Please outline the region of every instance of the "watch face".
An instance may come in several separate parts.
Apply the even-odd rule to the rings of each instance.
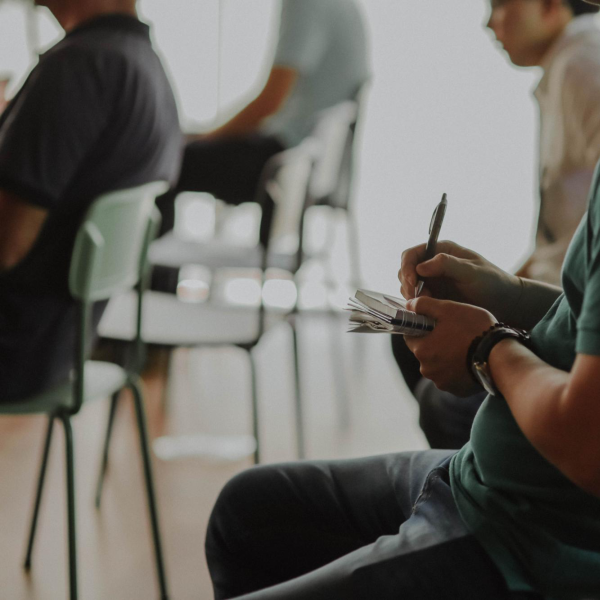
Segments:
[[[483,387],[488,393],[492,395],[496,395],[497,390],[493,381],[489,373],[487,363],[473,362],[473,368],[474,372],[477,378]]]

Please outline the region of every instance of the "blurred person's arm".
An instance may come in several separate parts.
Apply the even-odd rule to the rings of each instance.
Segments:
[[[195,139],[206,139],[239,136],[255,132],[265,119],[277,113],[285,103],[292,91],[296,83],[298,75],[294,69],[281,66],[273,66],[265,86],[258,96],[225,124],[214,130],[204,135],[188,136],[188,141]]]
[[[589,191],[595,167],[600,157],[600,104],[596,101],[600,94],[600,61],[597,56],[589,56],[585,53],[572,56],[559,67],[559,72],[553,76],[561,82],[559,99],[561,119],[562,155],[554,158],[550,164],[542,165],[543,172],[540,184],[543,191],[543,228],[551,232],[552,240],[545,240],[543,231],[538,231],[535,249],[518,271],[517,275],[560,285],[560,272],[567,248],[587,208]]]
[[[542,231],[538,231],[535,249],[522,267],[517,271],[518,275],[554,284],[561,285],[560,277],[565,255],[571,240],[587,208],[589,191],[593,176],[594,164],[585,169],[580,169],[567,174],[563,174],[544,190],[544,208],[540,217],[544,222],[543,227],[548,229],[554,238],[550,241],[546,240]],[[600,146],[596,152],[600,153]]]
[[[424,261],[425,243],[409,249],[403,253],[401,268],[398,275],[401,285],[401,294],[408,299],[413,299],[418,274],[425,279],[424,295],[428,295],[441,300],[451,300],[476,306],[491,312],[498,320],[525,329],[530,329],[538,323],[562,292],[559,287],[523,278],[507,273],[475,252],[450,241],[442,241],[437,244],[438,255],[428,261]]]
[[[8,104],[8,100],[6,96],[6,89],[10,81],[10,77],[0,75],[0,114],[2,113]]]
[[[0,273],[14,267],[26,256],[33,246],[47,218],[48,210],[29,204],[14,194],[0,189]]]

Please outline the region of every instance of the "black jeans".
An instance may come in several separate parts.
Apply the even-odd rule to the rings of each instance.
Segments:
[[[450,393],[438,390],[432,382],[422,377],[420,371],[420,364],[407,347],[402,335],[391,335],[392,350],[397,364],[407,385],[419,403],[419,424],[432,448],[441,449],[460,449],[470,438],[471,427],[475,416],[487,394],[483,392],[464,398],[458,397]]]
[[[249,600],[458,600],[506,600],[533,596],[510,593],[499,571],[475,538],[468,533],[455,507],[449,483],[448,467],[453,451],[426,451],[395,454],[354,460],[307,462],[255,467],[236,476],[223,489],[210,518],[206,541],[206,555],[217,600],[239,597]]]
[[[191,142],[185,147],[179,179],[175,187],[157,199],[157,205],[162,215],[161,235],[171,230],[174,225],[174,201],[178,193],[185,191],[206,192],[227,203],[236,205],[254,199],[257,186],[264,166],[271,157],[285,148],[276,137],[253,134],[247,136],[210,140],[203,140]]]

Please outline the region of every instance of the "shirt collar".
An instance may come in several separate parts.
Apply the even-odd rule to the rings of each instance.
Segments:
[[[600,31],[596,13],[590,13],[575,17],[570,21],[561,35],[553,44],[545,55],[540,65],[543,71],[543,75],[534,91],[536,98],[544,94],[546,87],[548,78],[548,74],[559,54],[576,40],[590,33],[599,33]]]
[[[133,16],[121,13],[112,13],[98,16],[88,20],[82,23],[69,32],[66,36],[66,38],[72,37],[88,31],[108,28],[112,30],[120,30],[144,36],[150,39],[150,30],[149,26]]]

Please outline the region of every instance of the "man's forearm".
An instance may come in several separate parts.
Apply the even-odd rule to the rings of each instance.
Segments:
[[[556,300],[562,293],[562,289],[556,286],[519,277],[521,288],[520,294],[516,302],[512,307],[508,308],[505,315],[495,315],[500,319],[505,321],[509,324],[522,329],[529,330],[533,328],[544,316],[548,311]]]
[[[573,410],[571,400],[572,392],[569,388],[571,374],[550,366],[515,340],[505,339],[494,347],[489,358],[493,379],[504,397],[521,431],[538,451],[572,481],[590,493],[600,496],[600,470],[595,462],[599,449],[597,430],[594,419],[589,418],[582,410]]]
[[[271,114],[260,101],[255,100],[245,107],[228,121],[216,129],[204,136],[205,139],[227,137],[232,137],[250,134],[256,131],[264,120]]]
[[[264,120],[278,112],[286,101],[290,94],[296,82],[298,74],[294,69],[275,65],[272,69],[265,87],[257,97],[227,122],[210,133],[205,137],[212,138],[246,135],[256,131]]]

